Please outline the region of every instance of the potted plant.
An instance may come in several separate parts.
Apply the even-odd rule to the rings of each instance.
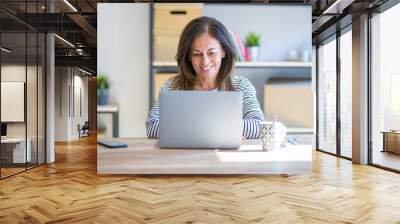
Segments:
[[[260,36],[260,35],[257,34],[253,32],[249,32],[246,36],[246,50],[250,61],[258,61],[259,57]]]
[[[97,87],[98,105],[104,105],[108,104],[108,98],[109,92],[108,92],[110,84],[109,86],[109,84],[108,77],[104,74],[102,74],[98,76],[97,81]]]

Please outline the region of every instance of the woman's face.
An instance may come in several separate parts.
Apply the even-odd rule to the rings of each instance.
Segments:
[[[197,76],[199,76],[203,79],[214,79],[217,75],[221,65],[222,58],[225,58],[225,53],[220,44],[218,40],[213,37],[207,32],[205,32],[198,37],[192,42],[190,59]]]

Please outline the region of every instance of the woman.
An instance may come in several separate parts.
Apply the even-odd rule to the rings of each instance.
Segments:
[[[178,66],[178,75],[167,80],[159,91],[172,90],[181,90],[228,91],[241,91],[243,94],[243,120],[242,124],[243,136],[246,138],[259,138],[259,122],[264,120],[264,116],[256,97],[255,89],[249,81],[245,78],[237,76],[232,76],[237,56],[228,32],[224,25],[216,19],[204,16],[192,20],[184,29],[180,37],[176,58]],[[159,104],[157,103],[150,112],[146,122],[147,135],[151,138],[159,138]]]

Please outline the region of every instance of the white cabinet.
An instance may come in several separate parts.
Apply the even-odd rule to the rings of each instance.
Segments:
[[[3,148],[4,147],[5,148],[1,150],[7,153],[10,158],[5,158],[6,161],[11,163],[20,163],[31,162],[32,160],[32,155],[31,150],[32,146],[32,142],[30,138],[27,138],[25,142],[25,138],[9,138],[5,139],[0,140]],[[26,142],[27,144],[26,151],[25,148],[25,144]],[[11,154],[12,156],[12,161],[11,158]]]

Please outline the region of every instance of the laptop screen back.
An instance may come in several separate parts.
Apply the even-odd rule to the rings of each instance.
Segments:
[[[236,148],[240,147],[242,136],[242,129],[241,125],[242,119],[242,92],[212,91],[163,91],[160,96],[160,148]]]

